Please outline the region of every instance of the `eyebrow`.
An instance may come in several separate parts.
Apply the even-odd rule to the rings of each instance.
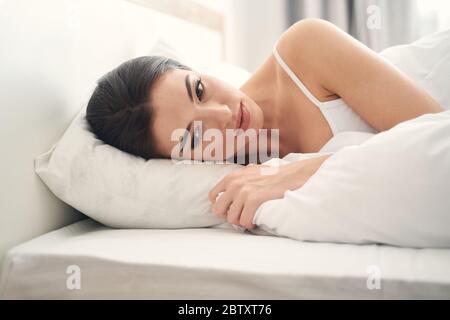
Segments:
[[[192,103],[193,101],[194,103],[193,99],[191,85],[190,76],[188,73],[185,78],[185,84],[188,95]],[[192,122],[191,122],[187,125],[185,133],[183,134],[183,138],[182,140],[183,142],[181,146],[180,147],[180,151],[182,152],[187,142],[187,136],[190,132],[192,124]],[[193,135],[191,135],[191,144],[192,146]]]
[[[190,76],[188,73],[185,78],[185,84],[189,98],[190,98],[191,102],[193,102],[193,98],[191,86]]]

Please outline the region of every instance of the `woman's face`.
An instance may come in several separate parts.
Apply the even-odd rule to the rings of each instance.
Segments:
[[[263,124],[263,112],[257,104],[241,91],[235,88],[229,84],[214,77],[189,70],[174,69],[168,71],[159,77],[152,88],[150,103],[153,109],[153,124],[151,129],[157,152],[162,156],[168,158],[200,160],[208,161],[215,160],[224,160],[238,153],[246,152],[244,145],[248,145],[249,139],[242,139],[253,132],[257,135]],[[235,131],[240,128],[237,133],[243,134],[239,137],[234,135]],[[238,149],[238,138],[241,142]]]

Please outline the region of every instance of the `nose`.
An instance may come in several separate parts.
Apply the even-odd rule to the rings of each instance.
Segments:
[[[212,104],[211,105],[201,106],[196,109],[195,120],[202,121],[202,126],[204,130],[209,128],[224,129],[231,127],[233,117],[233,113],[227,104]]]

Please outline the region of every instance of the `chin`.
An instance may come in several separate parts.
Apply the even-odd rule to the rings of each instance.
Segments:
[[[262,129],[263,125],[263,114],[261,109],[255,102],[251,101],[251,103],[249,106],[249,111],[251,116],[251,120],[249,124],[249,129],[253,129],[257,130]],[[258,130],[256,134],[259,134]]]

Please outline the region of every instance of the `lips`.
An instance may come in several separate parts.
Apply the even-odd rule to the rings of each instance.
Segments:
[[[241,127],[242,121],[242,103],[241,101],[237,114],[236,119],[235,130],[239,129]]]
[[[236,119],[236,123],[235,127],[236,131],[238,129],[247,130],[249,126],[250,119],[250,115],[245,105],[241,102]]]
[[[240,128],[244,130],[245,132],[248,128],[250,123],[250,114],[247,108],[244,104],[241,103],[241,116],[242,120],[241,121]]]

